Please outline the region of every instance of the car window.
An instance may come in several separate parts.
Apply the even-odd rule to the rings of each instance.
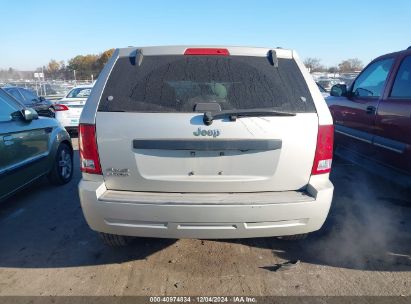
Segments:
[[[410,98],[411,100],[411,56],[407,56],[402,62],[398,72],[395,79],[391,94],[391,97],[398,98]]]
[[[324,93],[327,92],[322,86],[321,84],[317,83],[318,89],[319,87],[320,92]]]
[[[17,105],[9,95],[2,90],[0,88],[0,122],[9,121],[11,120],[11,115],[12,113],[20,110],[19,106]]]
[[[30,104],[34,102],[38,101],[38,97],[33,92],[26,89],[20,89],[20,91],[22,94],[25,100],[26,105],[27,104]]]
[[[19,92],[18,89],[12,88],[8,88],[10,89],[5,89],[5,91],[17,99],[18,101],[23,102],[24,102],[24,98],[22,96]]]
[[[90,95],[91,91],[91,88],[74,88],[68,93],[66,97],[69,98],[86,98]]]
[[[391,67],[393,63],[393,58],[388,58],[373,63],[366,68],[359,76],[356,80],[354,84],[352,92],[353,92],[355,96],[364,97],[380,97],[382,93],[384,86],[386,80]]]
[[[237,56],[195,56],[166,55],[162,56],[146,56],[139,66],[131,62],[129,58],[119,58],[110,75],[103,93],[98,111],[111,112],[117,111],[130,112],[179,112],[192,113],[198,103],[217,103],[223,110],[269,108],[296,113],[315,113],[316,111],[312,98],[303,76],[294,60],[278,58],[278,67],[274,68],[268,57]]]

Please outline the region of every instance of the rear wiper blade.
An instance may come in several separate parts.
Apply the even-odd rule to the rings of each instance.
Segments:
[[[203,117],[203,121],[205,125],[211,125],[214,119],[220,119],[228,116],[231,121],[236,121],[237,118],[242,117],[248,117],[271,116],[295,116],[295,113],[288,112],[278,111],[271,109],[255,109],[251,110],[228,110],[216,112],[205,112]]]

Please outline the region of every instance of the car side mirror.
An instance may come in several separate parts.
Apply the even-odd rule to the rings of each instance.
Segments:
[[[38,119],[38,114],[34,109],[30,108],[25,108],[27,109],[22,110],[22,112],[24,120],[28,122],[33,120]]]
[[[39,101],[42,102],[46,100],[45,97],[41,96],[39,96]]]
[[[347,89],[347,85],[345,84],[335,84],[337,85],[332,86],[330,93],[331,96],[339,97],[343,96],[347,97],[348,96]]]

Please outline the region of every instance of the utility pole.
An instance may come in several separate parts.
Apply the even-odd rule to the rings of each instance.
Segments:
[[[92,73],[91,75],[91,82],[92,84],[94,80],[93,75]]]
[[[45,79],[44,74],[43,67],[43,65],[41,69],[42,69],[43,82],[44,90],[44,95],[42,96],[47,96],[46,90]]]
[[[34,73],[35,84],[36,90],[37,95],[39,95],[38,86],[37,87],[36,73]]]
[[[74,77],[75,85],[77,84],[76,81],[76,70],[73,70]]]

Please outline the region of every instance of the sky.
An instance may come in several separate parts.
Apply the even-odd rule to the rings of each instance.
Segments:
[[[343,60],[349,58],[358,58],[365,63],[382,54],[407,48],[411,43],[411,0],[373,1],[347,0],[343,1],[317,0],[308,1],[222,0],[154,0],[150,1],[106,0],[64,0],[60,1],[36,0],[0,0],[0,24],[2,41],[0,47],[0,70],[12,67],[19,70],[32,70],[47,63],[52,59],[65,61],[77,55],[97,54],[111,48],[132,46],[171,45],[235,45],[290,48],[296,50],[301,58],[314,57],[321,59],[321,63],[327,66],[334,66]]]

